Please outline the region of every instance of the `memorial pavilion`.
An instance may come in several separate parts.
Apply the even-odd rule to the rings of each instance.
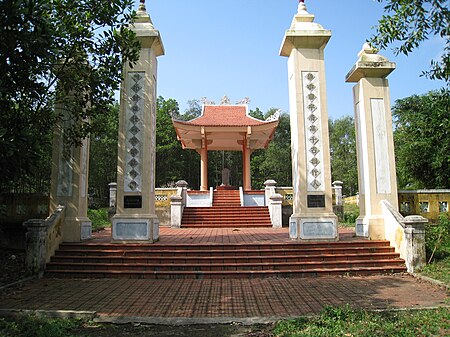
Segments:
[[[254,150],[267,148],[273,136],[278,123],[279,114],[277,113],[267,120],[263,121],[250,116],[247,103],[241,105],[203,105],[201,116],[192,120],[188,121],[173,120],[178,139],[182,144],[182,148],[196,150],[201,156],[201,185],[200,190],[204,191],[208,189],[208,151],[242,151],[243,155],[243,187],[244,191],[251,190],[250,157]]]

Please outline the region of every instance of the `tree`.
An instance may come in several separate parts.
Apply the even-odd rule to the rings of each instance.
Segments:
[[[370,38],[370,43],[377,48],[384,49],[389,45],[398,41],[399,46],[393,49],[396,54],[402,53],[408,55],[424,41],[433,36],[440,36],[445,42],[444,50],[440,59],[431,60],[431,67],[429,71],[422,73],[431,79],[442,80],[449,84],[450,80],[450,9],[449,0],[376,0],[379,2],[386,2],[384,9],[388,14],[383,16],[379,21],[376,35]]]
[[[101,206],[108,206],[109,188],[109,183],[117,181],[118,136],[119,115],[119,103],[111,106],[109,112],[100,116],[93,123],[94,132],[91,134],[90,141],[89,183],[90,193],[101,202]]]
[[[264,188],[264,182],[268,179],[274,179],[278,186],[292,186],[291,146],[290,123],[290,118],[288,114],[282,113],[279,119],[279,124],[276,130],[273,138],[266,150],[258,150],[253,153],[251,161],[252,185],[256,188]],[[275,113],[279,109],[271,108],[264,115],[258,108],[250,113],[250,115],[263,120]]]
[[[127,24],[133,19],[132,8],[134,0],[37,0],[33,1],[5,0],[0,2],[0,77],[0,164],[2,168],[2,179],[12,180],[40,169],[36,166],[41,147],[45,147],[45,138],[57,120],[65,119],[73,122],[70,134],[73,142],[77,143],[91,132],[96,119],[108,112],[114,100],[114,91],[119,88],[124,62],[138,60],[139,44],[133,32],[127,28]],[[65,110],[60,116],[55,113],[56,102]]]
[[[396,153],[397,171],[400,188],[450,188],[450,103],[448,90],[443,89],[439,91],[432,91],[424,95],[416,95],[396,101],[392,109],[395,128],[394,137]]]
[[[355,195],[358,190],[358,183],[357,160],[356,151],[355,128],[354,119],[349,116],[345,116],[336,120],[329,120],[330,153],[331,155],[331,165],[332,181],[340,180],[344,183],[343,188],[343,193],[346,195]]]

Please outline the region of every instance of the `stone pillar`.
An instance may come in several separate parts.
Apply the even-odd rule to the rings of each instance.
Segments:
[[[338,240],[337,219],[332,209],[331,172],[329,148],[328,121],[324,53],[324,49],[332,33],[313,21],[315,16],[307,12],[305,4],[300,1],[298,11],[293,20],[290,29],[286,31],[283,43],[279,55],[288,57],[288,70],[291,124],[291,140],[294,196],[293,205],[293,214],[290,220],[290,235],[292,239],[309,240]]]
[[[31,275],[35,275],[42,276],[45,270],[46,263],[47,241],[47,232],[48,234],[47,226],[44,220],[38,219],[31,219],[27,221],[22,225],[27,228],[26,237],[26,250],[25,265],[27,274]]]
[[[357,143],[359,198],[360,215],[356,223],[356,235],[373,239],[385,239],[384,222],[381,207],[381,200],[387,200],[398,211],[398,202],[393,133],[388,80],[386,78],[395,68],[395,63],[390,62],[384,57],[378,54],[366,43],[359,54],[359,59],[346,77],[346,82],[352,82],[357,83],[353,89],[355,112],[355,122]]]
[[[156,141],[156,107],[157,95],[156,91],[157,77],[157,57],[165,53],[159,32],[155,29],[143,3],[140,3],[135,22],[131,27],[141,44],[140,58],[132,68],[127,65],[124,70],[124,79],[121,86],[119,131],[117,203],[117,212],[112,221],[112,237],[114,242],[156,242],[159,238],[159,222],[155,210],[155,173]]]
[[[203,191],[207,191],[208,189],[208,152],[207,147],[202,147],[200,154],[201,156],[201,183],[200,190]]]
[[[343,187],[343,182],[341,181],[335,181],[332,183],[332,187],[334,198],[333,212],[334,211],[340,221],[344,221],[344,210],[343,191],[342,193]]]
[[[222,181],[221,185],[224,186],[230,186],[230,173],[231,173],[230,169],[226,168],[224,168],[221,173],[222,175]]]
[[[91,237],[92,228],[92,224],[87,215],[88,203],[88,184],[89,150],[90,142],[88,138],[83,139],[80,146],[73,145],[68,138],[68,130],[74,123],[61,104],[57,104],[55,111],[64,117],[56,124],[53,137],[52,162],[50,201],[50,214],[56,211],[59,205],[66,206],[66,213],[65,222],[62,228],[63,242],[78,242]]]
[[[403,223],[405,227],[406,253],[406,263],[407,271],[411,273],[417,272],[426,265],[425,233],[425,226],[428,222],[428,220],[419,215],[412,215],[404,218]]]
[[[171,228],[179,228],[181,227],[183,212],[186,205],[186,198],[188,182],[181,180],[176,183],[177,189],[177,194],[170,197],[171,203]]]
[[[117,183],[110,183],[109,186],[109,206],[110,208],[114,208],[116,207],[117,199]]]
[[[273,229],[274,228],[282,228],[282,208],[283,196],[280,194],[274,193],[269,199],[269,205],[270,215]]]

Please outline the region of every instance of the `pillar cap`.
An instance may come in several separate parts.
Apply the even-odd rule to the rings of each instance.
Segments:
[[[294,17],[290,27],[286,32],[280,51],[280,56],[290,56],[292,49],[297,48],[317,49],[324,48],[331,36],[331,31],[324,29],[322,25],[314,22],[315,18],[315,15],[308,12],[304,2],[300,0],[298,7],[298,12]]]
[[[156,30],[150,17],[146,10],[145,1],[141,1],[139,5],[134,23],[129,28],[136,33],[136,36],[140,43],[142,48],[154,48],[156,56],[160,56],[165,54],[165,52],[163,44],[162,39],[158,30]]]
[[[176,187],[180,187],[184,188],[188,186],[188,183],[184,180],[180,180],[175,183]]]
[[[396,64],[390,61],[385,57],[379,54],[377,50],[369,45],[368,43],[365,43],[362,48],[358,55],[359,59],[350,71],[346,76],[346,82],[357,82],[363,78],[369,77],[372,78],[385,78],[396,68]]]
[[[275,180],[271,179],[267,180],[264,183],[265,186],[267,187],[271,187],[276,185],[278,183]]]

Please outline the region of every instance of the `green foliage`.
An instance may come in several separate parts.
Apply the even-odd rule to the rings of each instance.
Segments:
[[[396,101],[393,107],[393,117],[395,128],[394,137],[396,152],[397,174],[400,188],[450,188],[450,98],[448,90],[443,89],[439,91],[432,91],[425,95],[416,95]]]
[[[92,222],[92,229],[95,233],[95,231],[103,230],[104,228],[108,228],[112,226],[108,218],[108,208],[101,208],[99,209],[88,209],[88,216],[89,218]]]
[[[39,169],[36,158],[40,158],[48,142],[47,136],[57,120],[61,120],[72,125],[69,136],[73,143],[79,143],[81,138],[93,131],[94,121],[108,111],[114,100],[114,91],[119,88],[124,62],[138,60],[139,44],[134,34],[126,27],[133,17],[131,11],[134,4],[133,0],[86,0],[81,2],[68,0],[38,0],[34,1],[6,0],[0,2],[0,66],[0,163],[2,169],[2,179],[8,181]],[[62,111],[61,116],[54,113],[57,102]]]
[[[83,321],[71,319],[54,319],[42,318],[34,316],[25,316],[14,319],[8,319],[0,318],[0,336],[9,337],[65,337],[70,336],[71,330],[81,326],[82,322]]]
[[[343,194],[348,196],[355,195],[358,190],[358,178],[357,165],[356,144],[354,119],[349,116],[345,116],[334,121],[329,119],[329,129],[330,145],[331,163],[332,181],[338,180],[343,182]]]
[[[442,336],[450,334],[450,309],[446,308],[418,311],[392,312],[377,313],[360,310],[353,310],[348,305],[342,308],[330,307],[326,307],[322,312],[320,316],[307,319],[303,318],[292,320],[279,322],[274,329],[273,332],[276,337],[305,337],[309,336],[313,337],[346,336],[370,337],[375,336]]]
[[[426,229],[426,245],[427,257],[432,260],[433,258],[437,260],[450,256],[450,221],[449,217],[445,214],[440,214],[439,221],[435,224],[429,224]]]
[[[387,48],[391,44],[399,44],[393,49],[396,54],[402,53],[406,55],[410,54],[426,40],[434,36],[442,38],[445,44],[442,55],[437,59],[431,61],[430,71],[422,73],[431,79],[438,80],[442,80],[449,84],[450,78],[450,42],[449,38],[450,32],[450,12],[448,0],[378,0],[376,1],[386,3],[384,9],[387,14],[380,19],[377,28],[377,34],[370,39],[370,43],[375,47],[383,49]]]
[[[268,179],[274,179],[278,186],[292,186],[291,146],[290,121],[290,117],[287,113],[282,113],[279,119],[279,123],[272,140],[266,150],[257,150],[252,154],[251,163],[251,171],[253,188],[264,188],[264,182]],[[278,110],[274,108],[270,109],[264,115],[258,108],[250,113],[251,116],[263,120],[270,116]]]
[[[343,222],[345,226],[355,226],[356,222],[356,220],[359,216],[360,213],[359,206],[355,204],[350,204],[344,203],[344,220]]]
[[[109,110],[94,121],[93,124],[94,131],[90,138],[89,185],[90,194],[100,206],[104,206],[108,205],[109,195],[109,183],[117,181],[117,166],[118,144],[119,105],[117,104],[110,106]]]

